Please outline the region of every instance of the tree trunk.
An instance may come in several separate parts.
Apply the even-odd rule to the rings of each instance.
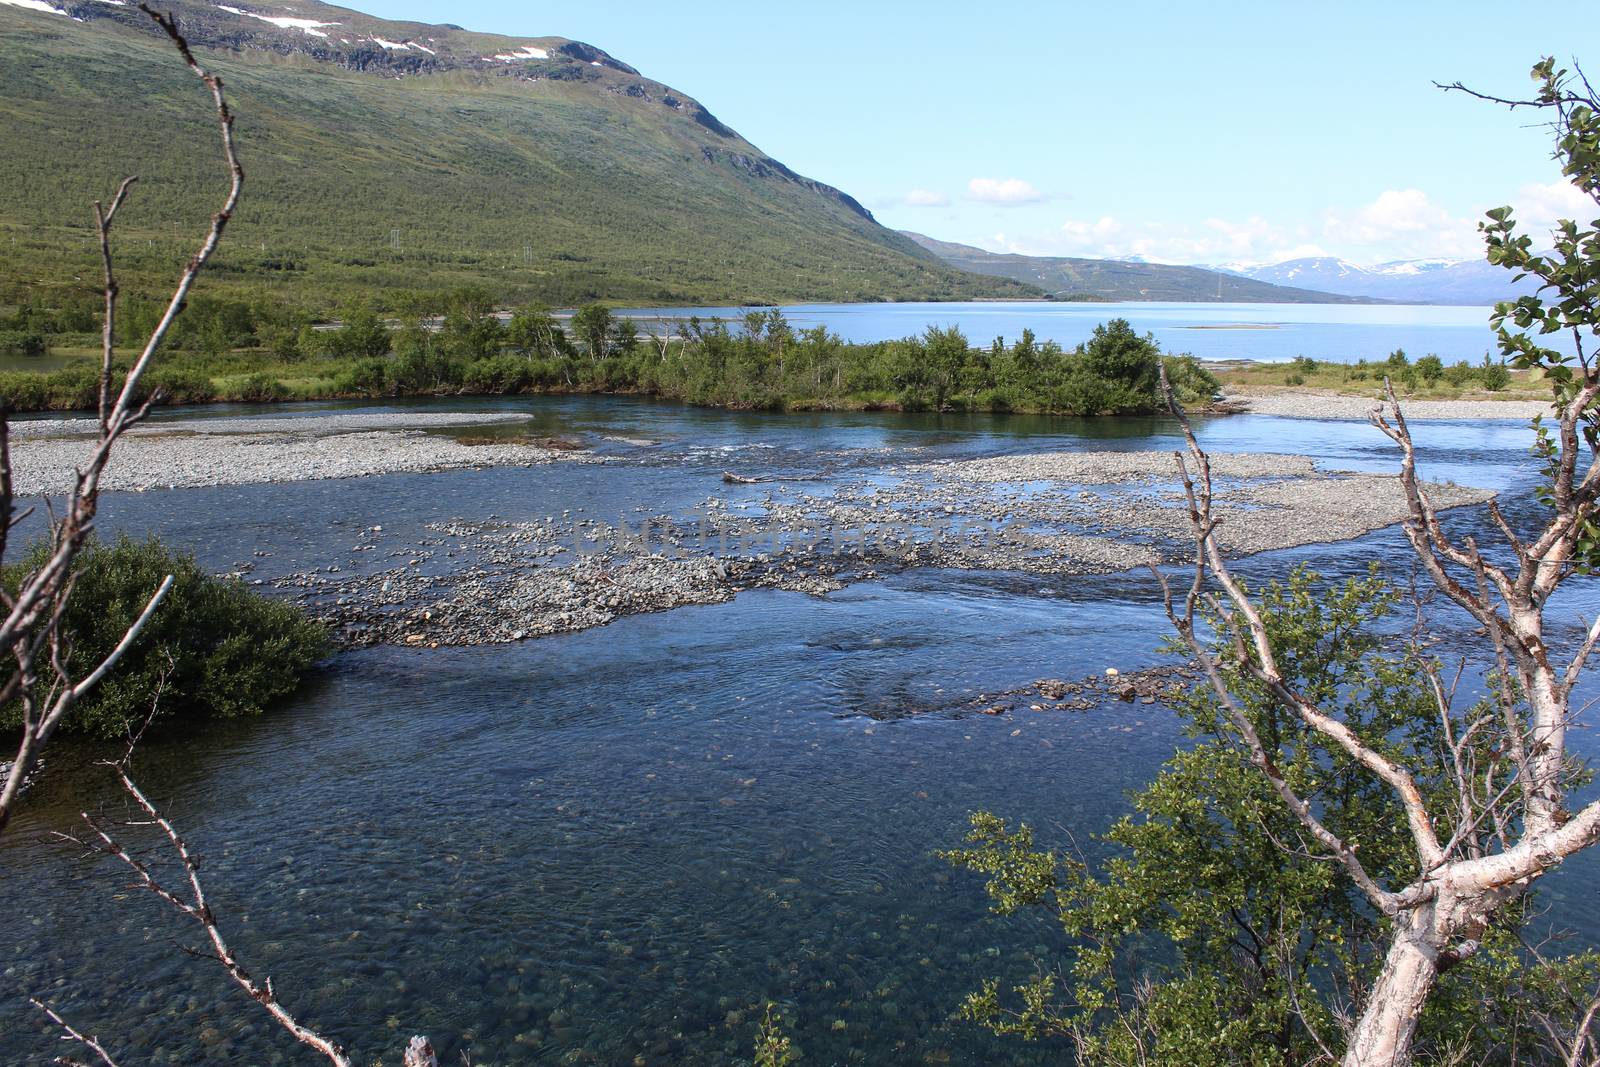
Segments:
[[[1411,1044],[1417,1023],[1437,976],[1437,947],[1428,938],[1426,923],[1419,923],[1424,929],[1398,927],[1377,981],[1369,993],[1342,1061],[1343,1067],[1404,1067],[1411,1062]]]

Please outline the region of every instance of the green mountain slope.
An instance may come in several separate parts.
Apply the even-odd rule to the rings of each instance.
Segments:
[[[506,38],[441,26],[389,22],[330,5],[236,6],[170,0],[184,31],[229,87],[248,185],[211,283],[325,305],[372,287],[425,288],[481,283],[509,300],[694,302],[1030,296],[1030,286],[960,272],[878,223],[850,196],[795,174],[715,119],[702,105],[591,46],[558,38]],[[119,230],[123,271],[133,285],[170,275],[219,199],[223,174],[203,90],[137,10],[106,0],[68,0],[61,14],[0,2],[0,241],[11,299],[24,287],[96,277],[88,204],[109,194],[124,173],[141,177]]]
[[[1038,257],[992,253],[976,247],[941,241],[906,230],[901,233],[949,264],[963,270],[1007,278],[1034,285],[1059,298],[1087,298],[1116,301],[1235,302],[1268,303],[1368,303],[1372,300],[1266,283],[1231,274],[1196,267],[1065,257]]]

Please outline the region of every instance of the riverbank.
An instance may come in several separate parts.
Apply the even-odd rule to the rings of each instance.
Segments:
[[[1375,393],[1370,397],[1309,390],[1288,390],[1274,393],[1229,393],[1226,400],[1247,413],[1305,419],[1366,420],[1379,404]],[[1507,397],[1490,399],[1404,399],[1401,404],[1403,415],[1411,421],[1481,420],[1485,419],[1527,421],[1540,414],[1551,414],[1551,400]]]
[[[563,440],[450,436],[435,431],[523,421],[525,416],[513,414],[428,413],[339,413],[278,418],[218,418],[171,420],[135,427],[118,443],[114,459],[101,480],[105,489],[139,491],[430,472],[498,466],[530,466],[559,461],[591,461],[591,455]],[[11,427],[13,480],[19,496],[69,492],[94,443],[94,419],[20,421]]]

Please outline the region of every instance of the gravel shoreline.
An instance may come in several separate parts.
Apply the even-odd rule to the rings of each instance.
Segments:
[[[1228,394],[1227,402],[1245,405],[1247,413],[1311,419],[1355,420],[1366,421],[1378,400],[1355,396],[1298,392],[1265,394]],[[1528,421],[1537,414],[1548,414],[1552,408],[1549,401],[1504,399],[1500,400],[1404,400],[1400,406],[1407,420],[1424,421],[1458,420],[1463,421],[1498,420]]]
[[[136,427],[120,441],[102,482],[105,489],[138,491],[429,472],[500,466],[533,466],[558,461],[595,461],[590,453],[514,439],[467,445],[435,430],[520,422],[526,417],[518,414],[444,413],[341,413],[292,417],[159,420]],[[19,495],[68,493],[93,444],[93,419],[20,421],[11,427],[14,484]]]

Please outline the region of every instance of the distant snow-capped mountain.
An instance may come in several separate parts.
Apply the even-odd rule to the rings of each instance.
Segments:
[[[1527,280],[1513,284],[1512,273],[1481,260],[1456,260],[1441,258],[1393,261],[1365,267],[1334,257],[1308,257],[1266,265],[1224,264],[1211,268],[1260,281],[1393,302],[1468,305],[1486,305],[1534,291],[1534,283]]]

